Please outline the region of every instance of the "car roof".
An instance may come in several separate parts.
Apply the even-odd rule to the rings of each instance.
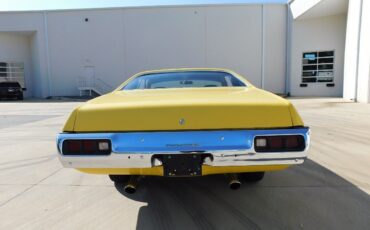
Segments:
[[[134,75],[137,76],[154,73],[158,73],[173,72],[187,72],[200,71],[219,72],[226,72],[232,74],[236,74],[232,71],[227,69],[221,68],[167,68],[169,69],[164,69],[148,70],[137,73],[137,74]]]
[[[4,82],[0,82],[0,85],[5,86],[20,86],[19,82],[5,81]]]

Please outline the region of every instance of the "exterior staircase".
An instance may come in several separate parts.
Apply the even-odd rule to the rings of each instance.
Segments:
[[[81,97],[86,95],[91,96],[99,96],[107,93],[113,90],[114,88],[110,85],[101,79],[100,78],[96,78],[88,79],[82,76],[78,77],[78,88]]]

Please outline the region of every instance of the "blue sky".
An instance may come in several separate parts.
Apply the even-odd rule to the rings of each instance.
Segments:
[[[0,11],[13,11],[36,10],[68,9],[95,8],[113,7],[138,6],[146,6],[169,5],[175,5],[198,4],[208,4],[231,3],[283,3],[288,1],[286,0],[230,0],[232,1],[224,0],[171,0],[105,0],[0,0]]]

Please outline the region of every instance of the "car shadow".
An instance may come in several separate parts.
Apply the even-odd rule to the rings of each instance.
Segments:
[[[124,196],[130,199],[147,203],[147,205],[140,208],[137,221],[137,229],[271,229],[370,229],[370,196],[348,181],[311,160],[307,160],[303,165],[283,171],[267,173],[263,181],[256,184],[249,184],[243,183],[241,189],[234,191],[229,189],[227,185],[227,178],[222,175],[192,178],[178,178],[146,177],[141,182],[136,194],[128,194],[124,192],[122,184],[115,184],[116,189]]]

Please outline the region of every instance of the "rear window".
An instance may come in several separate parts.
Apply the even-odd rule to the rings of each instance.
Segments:
[[[123,87],[123,90],[148,89],[155,89],[178,88],[198,88],[221,87],[241,87],[246,86],[244,83],[234,76],[228,73],[219,71],[184,71],[182,72],[176,72],[154,73],[142,75],[130,81],[127,85]]]
[[[0,87],[20,87],[20,84],[17,82],[0,82]]]

